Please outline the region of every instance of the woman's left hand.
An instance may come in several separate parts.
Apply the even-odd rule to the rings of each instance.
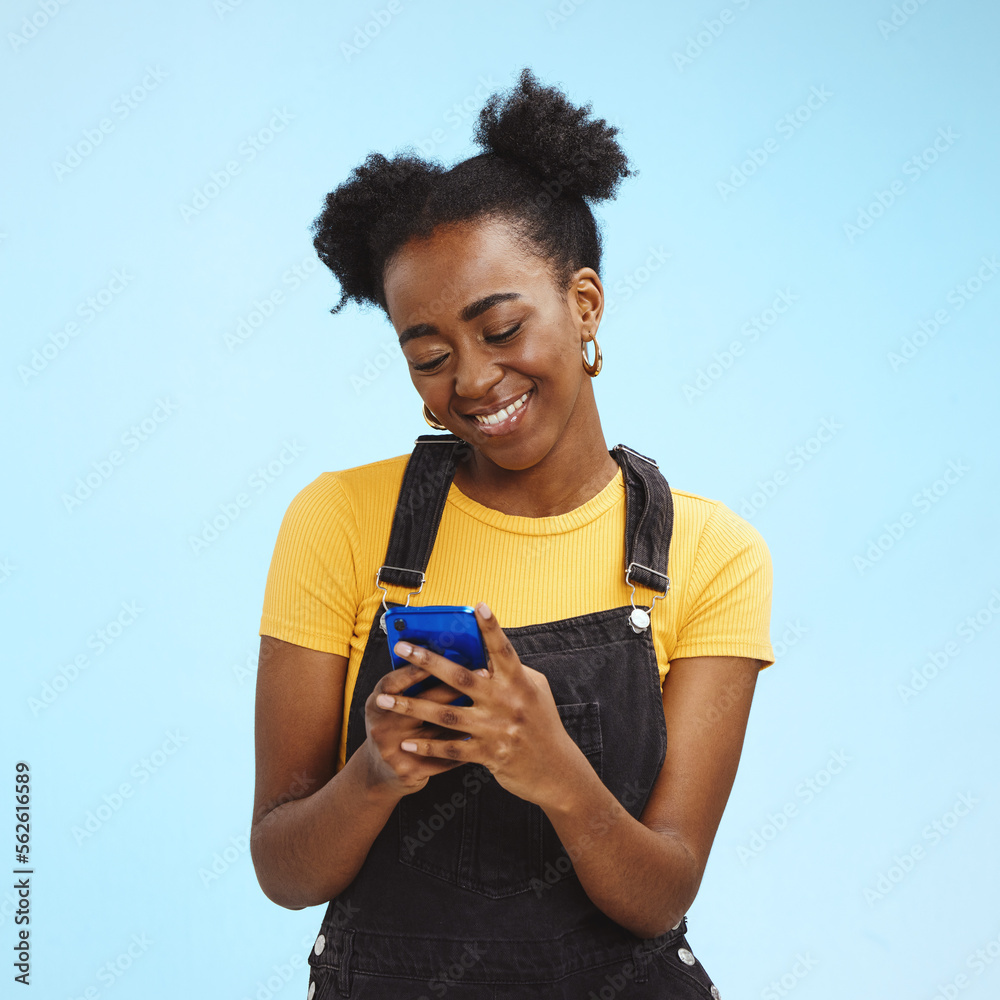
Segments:
[[[468,739],[423,739],[402,741],[401,749],[417,754],[483,764],[507,791],[540,806],[557,803],[575,766],[585,759],[563,725],[545,675],[523,664],[487,606],[481,603],[474,609],[489,658],[490,676],[476,672],[424,648],[401,642],[396,644],[395,651],[406,660],[421,667],[473,700],[473,706],[458,706],[398,695],[379,695],[379,706],[449,729],[470,734]]]

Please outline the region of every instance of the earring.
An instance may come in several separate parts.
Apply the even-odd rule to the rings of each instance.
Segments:
[[[442,424],[438,422],[425,403],[423,405],[423,416],[427,424],[436,430],[447,430],[447,428]]]
[[[593,341],[595,348],[595,357],[593,363],[589,362],[587,355],[587,340],[582,343],[583,366],[586,373],[592,377],[596,377],[600,372],[602,365],[602,353],[595,335]]]

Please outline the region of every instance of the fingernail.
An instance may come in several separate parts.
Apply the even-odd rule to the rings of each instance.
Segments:
[[[401,748],[407,751],[416,751],[417,747],[417,743],[410,741],[403,741],[401,744]]]
[[[475,671],[478,674],[485,676],[489,676],[489,672],[487,668],[480,668]]]
[[[480,602],[477,606],[477,609],[481,615],[484,619],[488,619],[492,617],[492,614],[489,608],[484,602]]]
[[[411,654],[413,649],[412,645],[404,641],[399,641],[395,647],[395,651],[402,656],[407,656]]]
[[[394,706],[395,700],[393,696],[382,693],[377,696],[376,701],[377,705],[383,708],[390,708]]]

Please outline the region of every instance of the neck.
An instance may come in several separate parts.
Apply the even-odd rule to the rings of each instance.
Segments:
[[[500,467],[475,448],[469,458],[456,469],[454,484],[465,494],[485,506],[513,516],[540,517],[561,515],[581,506],[604,489],[618,472],[619,465],[608,451],[592,391],[587,384],[589,400],[583,399],[555,445],[540,462],[524,470],[511,470]]]

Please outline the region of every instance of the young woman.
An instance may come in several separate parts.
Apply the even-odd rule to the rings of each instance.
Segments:
[[[409,157],[370,156],[327,200],[314,225],[316,250],[341,283],[342,299],[380,306],[393,326],[428,423],[445,434],[421,435],[412,453],[321,476],[294,497],[280,528],[265,590],[256,709],[257,777],[251,847],[259,883],[269,899],[291,909],[328,904],[310,959],[309,1000],[332,998],[699,998],[720,996],[687,942],[685,913],[694,899],[734,780],[758,671],[774,661],[769,639],[772,562],[758,531],[721,503],[669,487],[656,462],[624,446],[607,449],[592,388],[602,363],[596,336],[604,304],[600,235],[587,202],[611,197],[630,169],[611,127],[524,71],[509,95],[493,95],[480,113],[475,138],[485,151],[449,169]],[[409,666],[393,671],[381,614],[402,604],[474,606],[490,666],[476,672],[419,647],[395,646]],[[431,675],[441,682],[418,696],[400,693]]]

